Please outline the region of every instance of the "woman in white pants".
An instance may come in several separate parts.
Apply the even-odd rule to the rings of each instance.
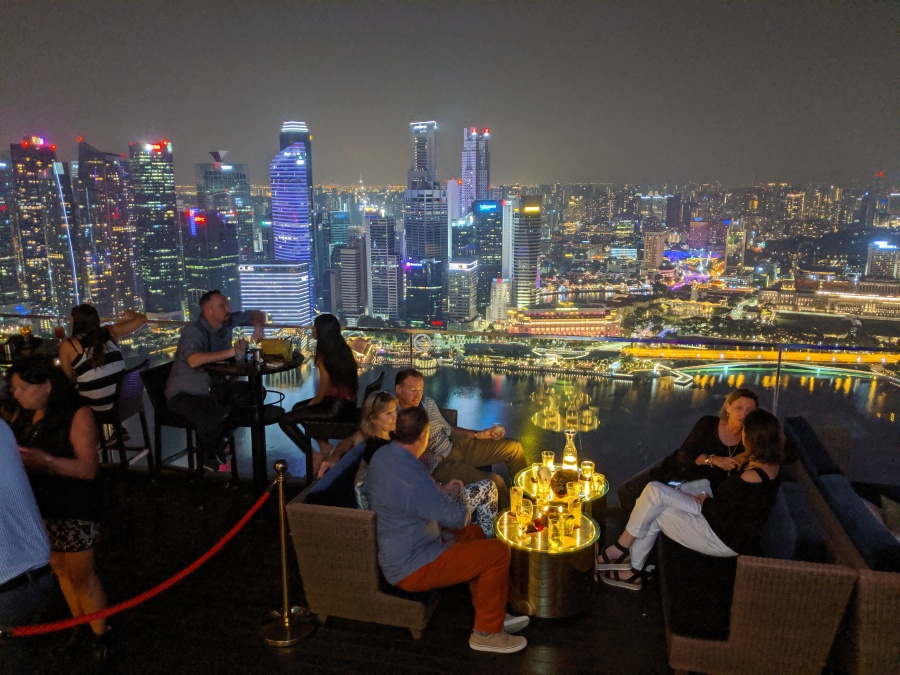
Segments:
[[[615,543],[599,553],[597,570],[603,572],[600,580],[609,585],[635,590],[641,589],[641,571],[660,531],[683,546],[710,556],[727,557],[758,552],[759,538],[777,494],[779,468],[784,459],[784,438],[778,418],[764,410],[758,409],[749,413],[744,420],[742,442],[751,459],[745,470],[722,483],[714,496],[686,494],[670,486],[656,482],[649,483],[639,497],[624,532]]]

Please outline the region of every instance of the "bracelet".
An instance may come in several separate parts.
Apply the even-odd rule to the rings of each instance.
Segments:
[[[705,461],[705,463],[708,467],[712,467],[714,466],[712,460],[715,455],[713,454],[707,454]]]

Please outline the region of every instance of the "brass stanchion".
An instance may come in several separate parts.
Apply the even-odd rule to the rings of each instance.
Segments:
[[[314,624],[309,620],[313,618],[308,609],[290,605],[288,586],[287,553],[287,536],[284,491],[284,481],[288,466],[287,460],[279,459],[274,466],[277,476],[278,511],[279,515],[283,608],[281,612],[273,611],[273,616],[277,616],[279,620],[263,627],[259,633],[268,645],[278,647],[288,647],[296,644],[310,635],[314,630]]]

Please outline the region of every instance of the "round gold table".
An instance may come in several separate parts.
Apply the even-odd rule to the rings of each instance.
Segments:
[[[511,547],[510,586],[510,605],[516,612],[543,618],[561,618],[581,613],[589,609],[594,591],[594,546],[600,535],[598,524],[591,516],[582,514],[580,527],[575,528],[571,537],[564,536],[561,547],[552,547],[548,538],[548,528],[531,534],[525,539],[519,540],[517,523],[507,509],[495,518],[494,529],[496,537],[506,542]]]

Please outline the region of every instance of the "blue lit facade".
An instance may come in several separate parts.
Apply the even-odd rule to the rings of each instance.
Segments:
[[[316,295],[314,275],[310,271],[314,269],[312,238],[310,219],[310,197],[307,153],[303,143],[295,142],[283,149],[270,163],[270,173],[272,200],[273,238],[275,263],[305,265],[308,288],[305,293],[308,305],[308,317],[313,315]]]
[[[265,308],[271,323],[309,326],[313,321],[309,291],[311,287],[309,269],[307,263],[283,264],[242,264],[238,266],[241,294],[241,309],[246,310]]]
[[[472,206],[472,216],[474,223],[475,240],[476,244],[475,253],[478,263],[478,278],[477,305],[482,311],[491,303],[491,285],[492,281],[502,276],[502,247],[503,231],[502,220],[503,212],[500,200],[476,200]]]

